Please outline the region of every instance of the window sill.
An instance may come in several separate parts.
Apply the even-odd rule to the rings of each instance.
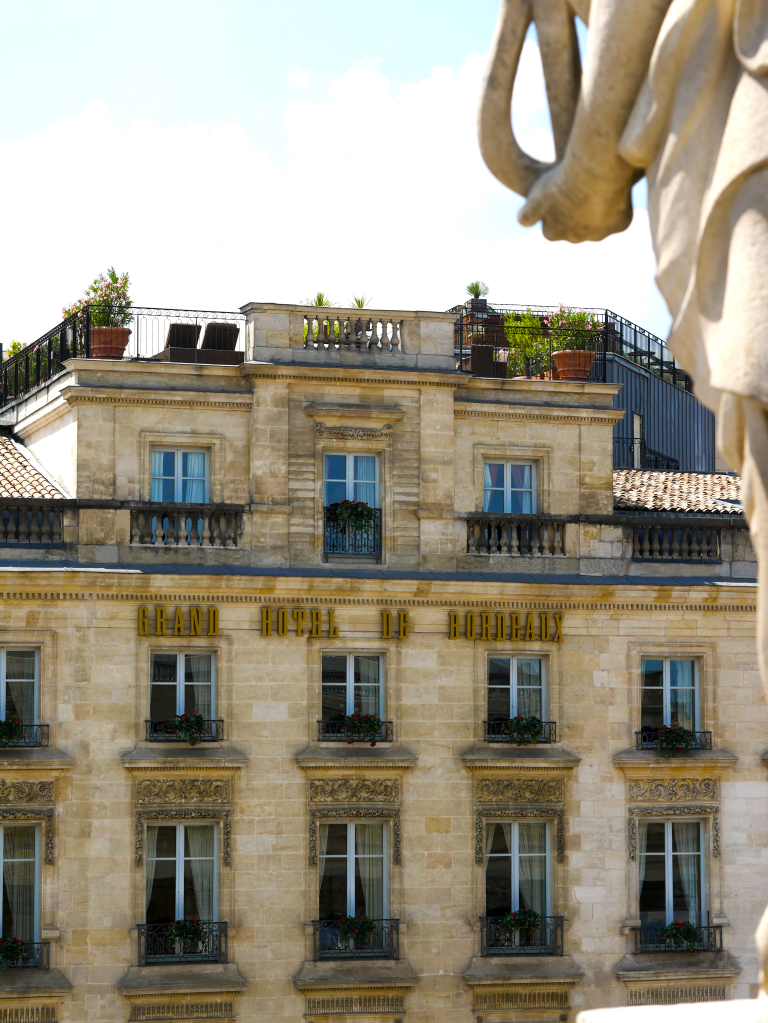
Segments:
[[[407,768],[413,766],[418,759],[418,755],[406,748],[389,744],[373,747],[368,744],[355,743],[351,745],[335,743],[308,746],[295,754],[295,759],[299,767],[306,769],[310,768],[343,766],[403,767]]]
[[[620,752],[614,756],[614,764],[623,769],[638,767],[647,770],[650,766],[660,771],[672,767],[687,767],[694,764],[704,767],[733,767],[738,761],[738,756],[719,748],[708,750],[692,750],[687,754],[666,755],[658,750],[639,750],[630,748]]]
[[[626,983],[635,980],[656,980],[661,981],[681,979],[685,980],[702,979],[731,978],[741,973],[741,965],[726,951],[721,952],[701,952],[695,953],[679,952],[643,954],[626,954],[613,970],[617,978]]]
[[[75,758],[61,749],[47,747],[5,748],[0,750],[0,764],[5,770],[22,769],[28,767],[54,769],[72,769],[75,765]]]
[[[525,747],[494,743],[482,743],[472,747],[461,755],[461,759],[465,766],[471,770],[490,768],[508,767],[514,769],[535,767],[547,770],[573,769],[580,764],[581,758],[563,747],[541,744]]]
[[[139,967],[129,967],[127,972],[118,982],[118,989],[127,998],[150,995],[183,994],[190,992],[197,994],[208,993],[214,994],[241,993],[245,991],[248,982],[239,971],[234,963],[221,964],[198,963],[194,964],[168,964]]]
[[[578,982],[584,975],[567,954],[562,956],[543,955],[499,956],[473,956],[467,969],[462,973],[462,977],[469,987],[510,983],[518,984],[544,982],[572,985]]]
[[[31,969],[18,970],[8,969],[0,973],[0,998],[12,998],[41,997],[66,993],[72,990],[72,985],[57,968]]]
[[[198,767],[203,763],[215,763],[216,767],[240,768],[250,759],[246,753],[225,743],[202,744],[194,747],[185,746],[176,748],[170,744],[153,743],[137,746],[119,756],[127,770],[144,768],[150,765],[158,767],[174,766],[179,767]]]
[[[313,990],[348,988],[358,988],[364,986],[384,986],[390,988],[413,988],[418,982],[418,977],[406,959],[402,958],[397,960],[333,960],[304,962],[293,982],[299,990]]]

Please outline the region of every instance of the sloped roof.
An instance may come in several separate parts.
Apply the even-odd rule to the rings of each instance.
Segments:
[[[621,469],[613,471],[614,510],[619,511],[653,511],[684,512],[715,515],[720,514],[738,515],[743,513],[740,503],[740,477],[732,475],[715,473],[692,473]]]
[[[6,436],[0,436],[0,497],[24,499],[64,499],[67,495],[44,475],[22,448]]]

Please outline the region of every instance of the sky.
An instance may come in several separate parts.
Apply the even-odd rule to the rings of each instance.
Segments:
[[[0,206],[0,295],[3,311],[0,343],[30,342],[59,322],[60,312],[107,266],[129,271],[136,305],[200,309],[235,309],[250,301],[298,302],[321,289],[339,306],[364,293],[378,309],[445,309],[464,300],[466,283],[481,278],[497,302],[607,307],[665,337],[670,317],[653,281],[654,265],[642,184],[636,187],[636,212],[630,229],[601,243],[551,243],[516,222],[522,200],[493,179],[480,158],[475,127],[479,93],[499,0],[324,0],[283,0],[279,5],[258,0],[130,0],[39,0],[34,5],[0,0],[0,31],[7,43],[0,69],[0,176],[4,201]],[[553,158],[536,35],[530,34],[518,74],[512,116],[518,139],[534,156]]]

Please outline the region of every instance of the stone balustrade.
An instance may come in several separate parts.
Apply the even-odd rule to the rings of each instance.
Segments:
[[[656,523],[633,527],[633,560],[675,560],[699,562],[721,560],[721,527],[704,523],[684,522]]]
[[[62,540],[62,501],[52,500],[22,501],[13,499],[3,499],[0,503],[0,543],[13,544],[60,544]]]
[[[561,557],[565,555],[564,522],[547,517],[524,515],[520,516],[482,513],[467,516],[467,553],[472,554],[493,554],[536,557]]]
[[[195,504],[181,505],[148,504],[131,509],[131,524],[130,541],[131,545],[191,547],[212,547],[229,548],[236,547],[241,529],[239,511],[228,506]]]

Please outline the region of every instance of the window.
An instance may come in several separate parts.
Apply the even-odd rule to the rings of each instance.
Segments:
[[[153,450],[151,457],[151,501],[167,503],[206,503],[208,499],[208,458],[206,452],[198,450]]]
[[[536,512],[534,467],[530,464],[507,462],[485,462],[484,467],[484,511],[496,513],[528,514]]]
[[[702,925],[704,899],[703,894],[704,873],[703,864],[703,829],[700,821],[651,821],[639,820],[638,825],[639,878],[640,900],[639,911],[642,928],[663,927],[675,920],[691,923],[698,926]]]
[[[663,725],[670,727],[681,727],[696,732],[698,717],[697,664],[694,660],[660,659],[643,659],[641,665],[641,683],[642,687],[641,710],[641,730],[650,732],[657,731]]]
[[[324,654],[322,660],[322,723],[343,722],[344,716],[355,714],[370,714],[383,718],[383,704],[379,657],[375,655],[341,654]]]
[[[365,915],[373,920],[382,920],[386,915],[385,892],[385,861],[386,833],[382,823],[356,823],[323,823],[319,827],[320,857],[319,915],[322,920],[337,922],[340,917]]]
[[[209,922],[216,920],[216,883],[215,868],[216,835],[214,825],[199,825],[185,824],[171,825],[147,825],[146,884],[146,924],[167,924],[179,919]]]
[[[549,912],[548,826],[546,822],[489,823],[486,834],[486,917],[503,917],[510,912],[523,909],[536,911],[543,919]]]
[[[643,467],[643,416],[638,413],[633,413],[633,442],[632,467],[638,469]]]
[[[18,719],[23,725],[32,725],[36,723],[37,713],[37,685],[39,658],[38,651],[3,649],[0,653],[0,671],[2,675],[2,685],[0,685],[0,720]]]
[[[488,723],[507,722],[515,716],[544,718],[545,702],[543,661],[537,658],[517,657],[491,657],[488,661]]]
[[[152,722],[166,722],[181,714],[199,714],[208,722],[214,717],[214,660],[212,654],[182,653],[162,653],[156,652],[152,654],[150,701],[150,718]]]
[[[326,454],[324,461],[324,506],[327,507],[345,500],[354,501],[363,501],[373,508],[378,507],[378,461],[376,455],[342,454]]]

